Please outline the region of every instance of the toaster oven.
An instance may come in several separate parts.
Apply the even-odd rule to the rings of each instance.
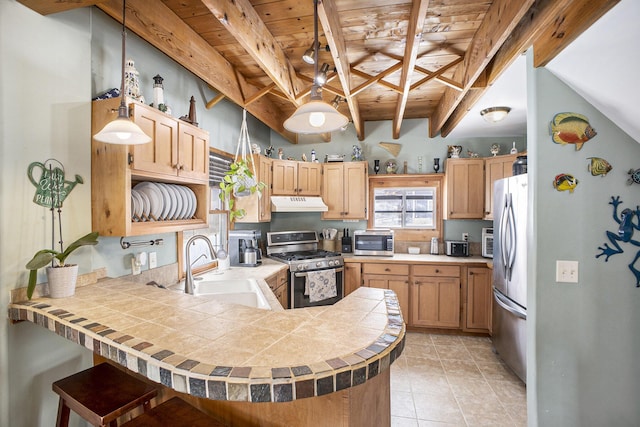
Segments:
[[[465,257],[469,256],[469,241],[457,241],[449,240],[445,242],[446,250],[446,255],[450,256]]]

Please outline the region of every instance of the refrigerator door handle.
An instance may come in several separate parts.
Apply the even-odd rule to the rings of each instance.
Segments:
[[[505,194],[505,202],[502,208],[502,212],[500,218],[499,233],[500,239],[500,243],[501,251],[500,251],[504,276],[507,279],[508,267],[508,256],[506,244],[507,243],[506,234],[508,219],[509,198],[509,194]]]
[[[500,293],[494,289],[494,299],[499,306],[503,308],[503,309],[520,318],[526,320],[526,313],[523,309],[518,306],[516,306]]]
[[[512,198],[512,194],[510,192],[509,196],[508,219],[509,234],[510,240],[508,259],[507,263],[508,267],[508,280],[511,281],[513,269],[513,266],[515,262],[517,243],[517,239],[515,214],[513,204]]]

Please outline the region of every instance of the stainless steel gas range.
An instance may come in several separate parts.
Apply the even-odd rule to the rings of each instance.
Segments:
[[[318,236],[316,231],[282,231],[280,232],[267,232],[267,255],[274,260],[289,264],[288,293],[289,308],[297,308],[314,306],[331,305],[343,298],[344,292],[344,262],[340,253],[327,251],[318,249]],[[319,281],[323,287],[322,293],[316,290],[320,288],[315,286]]]

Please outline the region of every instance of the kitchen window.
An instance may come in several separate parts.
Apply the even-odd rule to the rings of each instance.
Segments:
[[[444,174],[424,174],[420,175],[404,174],[369,176],[368,204],[369,208],[368,228],[393,228],[396,241],[419,242],[425,242],[434,237],[443,238],[443,194]]]
[[[410,228],[435,229],[435,200],[436,188],[430,187],[419,187],[417,188],[378,188],[374,190],[374,204],[373,208],[374,224],[374,228]]]

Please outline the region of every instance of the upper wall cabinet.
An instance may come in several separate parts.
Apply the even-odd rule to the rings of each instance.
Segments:
[[[149,143],[135,146],[106,144],[92,140],[92,229],[104,236],[127,236],[155,234],[207,227],[209,202],[208,174],[209,141],[208,132],[176,119],[150,107],[138,103],[129,105],[132,118],[153,140]],[[183,187],[174,192],[175,199],[169,194],[151,198],[152,210],[162,211],[163,215],[143,216],[142,220],[134,215],[135,211],[132,200],[132,188],[142,181],[177,184]],[[92,105],[92,135],[98,132],[107,123],[116,118],[120,99],[114,98],[108,100],[94,101]],[[189,209],[182,209],[180,214],[176,214],[175,204],[194,203]],[[187,192],[185,199],[178,201],[177,195]]]
[[[278,160],[272,160],[272,195],[318,196],[321,194],[322,176],[322,164],[313,162],[301,162],[289,160]]]
[[[484,216],[484,159],[474,158],[467,159],[447,159],[445,171],[446,179],[446,202],[445,219],[482,219]]]
[[[367,162],[346,162],[326,163],[322,164],[323,170],[322,198],[328,207],[328,211],[322,213],[322,220],[333,219],[367,219]]]
[[[256,172],[258,181],[264,183],[265,187],[261,194],[255,193],[249,196],[235,199],[235,209],[244,209],[246,213],[242,218],[236,218],[235,223],[246,223],[271,222],[271,177],[272,173],[271,168],[273,160],[265,156],[253,154],[252,160],[256,166]]]
[[[500,156],[490,157],[485,159],[485,212],[484,219],[489,220],[493,219],[494,206],[493,201],[493,185],[495,181],[512,176],[512,172],[513,164],[518,156],[523,154],[512,154]]]

